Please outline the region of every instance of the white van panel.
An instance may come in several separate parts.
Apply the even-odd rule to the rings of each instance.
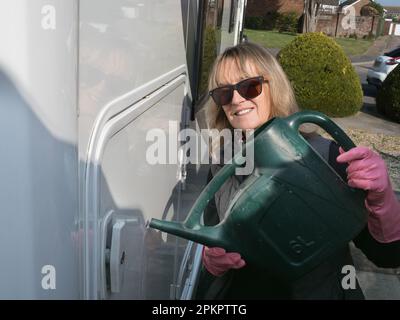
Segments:
[[[146,230],[145,223],[153,217],[180,220],[177,204],[180,200],[176,191],[179,186],[178,173],[181,168],[178,163],[150,165],[146,156],[147,149],[153,142],[146,141],[147,132],[153,129],[161,130],[165,133],[166,141],[169,141],[169,121],[173,121],[179,127],[182,119],[183,100],[186,90],[186,76],[182,75],[164,86],[141,101],[109,120],[99,132],[93,158],[87,170],[87,224],[86,270],[87,284],[86,291],[89,298],[124,298],[170,298],[170,286],[174,284],[178,266],[176,266],[176,238],[165,234],[162,238],[160,233],[152,229]],[[111,232],[112,222],[108,228],[104,224],[104,219],[111,210],[115,219],[121,216],[125,219],[137,221],[130,228],[125,244],[130,252],[126,252],[125,276],[130,280],[124,279],[121,291],[112,295],[110,289],[106,290],[105,281],[110,272],[104,266],[105,261],[104,243],[110,240],[110,235],[98,234],[96,232]],[[177,136],[170,138],[177,142]]]
[[[185,66],[186,62],[183,33],[181,6],[174,0],[150,0],[142,1],[120,0],[116,1],[102,0],[80,0],[80,46],[79,55],[80,73],[79,88],[80,132],[80,154],[85,154],[93,124],[98,115],[105,106],[115,99],[181,66]],[[129,101],[126,106],[137,102]],[[146,92],[141,98],[151,92]]]
[[[201,47],[198,21],[200,4],[199,0],[145,0],[2,0],[0,6],[0,148],[0,201],[2,208],[0,219],[0,254],[2,258],[2,272],[0,276],[0,298],[46,299],[191,298],[200,264],[199,247],[194,245],[187,246],[188,241],[145,229],[146,221],[153,217],[182,220],[204,186],[206,171],[190,169],[185,191],[178,182],[177,174],[182,168],[177,164],[150,167],[144,158],[146,147],[145,133],[151,128],[168,129],[168,121],[177,120],[188,126],[191,97],[188,72],[195,88],[197,82]],[[230,2],[224,1],[223,47],[234,43],[238,33],[234,30],[229,34],[227,23]],[[202,3],[213,6],[213,1]],[[107,281],[111,272],[113,281]]]
[[[77,233],[78,208],[77,110],[77,76],[78,10],[77,1],[33,0],[2,0],[0,14],[0,148],[0,202],[2,207],[0,218],[0,254],[2,263],[0,277],[0,299],[75,299],[81,297],[79,283],[79,237]],[[45,5],[55,9],[56,28],[47,28],[43,21],[46,16]]]

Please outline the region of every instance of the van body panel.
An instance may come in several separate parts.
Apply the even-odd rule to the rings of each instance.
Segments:
[[[0,217],[0,254],[3,261],[0,274],[0,299],[26,299],[31,298],[44,299],[81,298],[79,282],[79,247],[76,231],[79,218],[78,203],[78,159],[77,144],[78,138],[77,91],[78,1],[5,0],[1,2],[0,20],[0,131],[2,138],[0,144],[2,156],[0,163],[0,200],[3,208]]]
[[[182,221],[205,184],[207,169],[199,165],[185,165],[177,155],[177,150],[183,143],[171,128],[171,123],[178,131],[184,128],[196,128],[196,123],[190,121],[195,105],[200,103],[196,95],[203,51],[201,10],[208,10],[213,18],[208,21],[220,36],[214,54],[237,42],[239,21],[232,16],[242,17],[244,1],[160,0],[2,0],[0,6],[0,139],[0,199],[3,210],[0,216],[0,252],[3,262],[0,277],[0,298],[9,299],[190,299],[195,291],[197,278],[201,265],[201,246],[148,228],[146,223],[152,218]],[[156,142],[147,136],[152,131],[165,134],[168,163],[151,164],[148,159],[149,149]],[[216,7],[223,24],[215,26]]]

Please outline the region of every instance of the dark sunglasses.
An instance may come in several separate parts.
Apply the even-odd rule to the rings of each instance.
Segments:
[[[249,78],[241,81],[233,85],[228,85],[216,88],[210,91],[209,90],[209,94],[218,106],[222,106],[231,103],[233,96],[234,90],[237,90],[242,97],[246,99],[252,99],[258,96],[262,93],[262,85],[264,82],[268,82],[268,80],[265,80],[263,76],[256,76],[258,77]]]

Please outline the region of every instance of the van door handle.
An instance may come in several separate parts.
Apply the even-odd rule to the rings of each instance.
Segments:
[[[127,243],[124,239],[124,229],[126,226],[125,220],[119,219],[114,224],[112,230],[112,236],[110,254],[110,286],[111,292],[115,293],[119,293],[121,290],[125,271],[126,261],[126,252],[125,247]]]

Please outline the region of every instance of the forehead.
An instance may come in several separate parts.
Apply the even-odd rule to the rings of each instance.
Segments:
[[[217,80],[218,85],[232,84],[236,83],[241,80],[247,78],[261,75],[260,71],[256,66],[254,62],[247,60],[242,63],[239,61],[232,59],[226,59],[222,61],[218,69],[216,80]]]

